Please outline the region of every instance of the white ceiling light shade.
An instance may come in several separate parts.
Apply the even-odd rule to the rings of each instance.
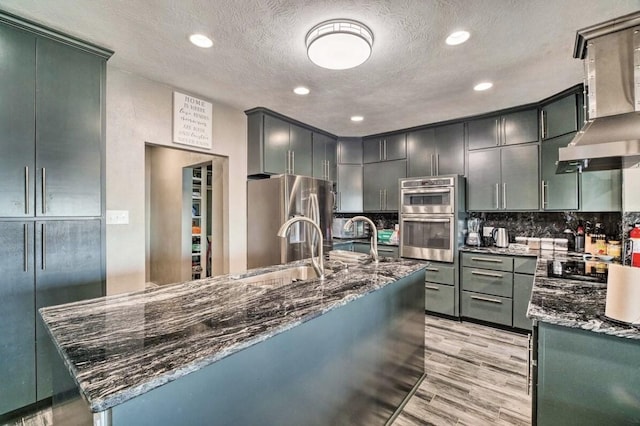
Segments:
[[[474,88],[475,91],[484,91],[490,89],[493,85],[493,83],[489,82],[482,82],[475,85]]]
[[[213,41],[208,37],[202,34],[193,34],[189,36],[189,38],[190,42],[195,45],[202,48],[208,48],[212,47],[213,43]]]
[[[342,70],[356,67],[362,64],[370,57],[373,43],[373,34],[369,28],[360,22],[347,19],[336,19],[320,23],[312,28],[305,37],[308,57],[312,62],[321,67],[334,70]]]
[[[353,116],[349,119],[351,119],[351,121],[355,122],[359,122],[363,121],[364,117],[362,116],[355,115],[357,116]]]
[[[300,95],[306,95],[310,93],[310,90],[307,88],[303,86],[299,86],[295,88],[294,87],[293,91],[295,94]]]
[[[470,33],[466,31],[457,31],[452,33],[448,36],[446,40],[446,44],[451,45],[457,45],[461,44],[465,42],[469,39],[470,35]]]

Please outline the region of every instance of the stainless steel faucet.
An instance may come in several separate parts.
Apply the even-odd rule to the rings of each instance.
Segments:
[[[278,236],[282,238],[286,238],[289,229],[291,225],[297,222],[306,222],[311,224],[318,234],[318,261],[315,260],[313,256],[313,250],[311,250],[311,259],[312,265],[316,273],[322,281],[325,277],[325,273],[323,251],[323,239],[322,230],[316,222],[306,217],[298,216],[290,219],[283,223],[277,233]]]
[[[378,263],[377,237],[377,229],[373,221],[367,217],[363,216],[355,216],[347,221],[344,226],[344,229],[348,231],[352,227],[354,222],[359,221],[363,221],[368,222],[372,231],[371,246],[370,253],[375,263]]]

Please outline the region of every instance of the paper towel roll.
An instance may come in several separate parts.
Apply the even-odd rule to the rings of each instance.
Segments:
[[[606,316],[617,320],[632,323],[640,323],[640,268],[620,265],[616,264],[610,264],[608,270],[607,288],[605,312]]]

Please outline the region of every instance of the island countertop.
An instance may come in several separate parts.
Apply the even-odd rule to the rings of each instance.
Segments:
[[[247,277],[294,266],[307,265],[308,260],[252,270],[240,275],[228,275],[169,285],[147,290],[44,308],[40,312],[67,367],[92,411],[97,412],[105,410],[285,331],[384,287],[427,266],[426,262],[401,259],[382,258],[379,264],[348,265],[324,262],[332,272],[325,280],[314,279],[278,286],[244,283],[239,280]]]

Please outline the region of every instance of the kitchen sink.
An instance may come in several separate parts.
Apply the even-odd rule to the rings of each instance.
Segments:
[[[256,275],[237,280],[242,283],[269,286],[277,286],[290,284],[296,281],[304,281],[319,278],[315,270],[312,266],[300,266]],[[331,271],[325,270],[325,276]]]

